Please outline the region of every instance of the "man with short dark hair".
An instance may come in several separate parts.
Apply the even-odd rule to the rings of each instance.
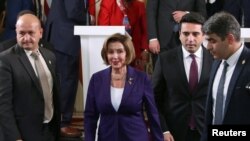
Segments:
[[[202,29],[203,24],[205,21],[204,17],[197,13],[191,13],[184,15],[180,21],[179,37],[182,45],[176,47],[159,55],[152,78],[156,103],[159,111],[162,130],[164,137],[164,141],[200,141],[201,132],[204,127],[205,102],[207,95],[207,89],[210,69],[213,60],[212,57],[202,44],[204,40],[204,33]]]
[[[202,141],[207,141],[208,133],[208,125],[250,125],[250,94],[249,96],[250,88],[250,76],[249,78],[250,70],[250,51],[240,40],[241,30],[239,24],[233,15],[223,12],[218,13],[209,18],[204,25],[204,31],[206,35],[206,39],[208,40],[207,48],[216,60],[214,61],[212,69],[211,68],[210,79],[208,89],[208,95],[206,111],[205,129],[206,129],[202,137]]]

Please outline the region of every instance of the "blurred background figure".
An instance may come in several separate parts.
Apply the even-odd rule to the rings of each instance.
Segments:
[[[28,10],[33,11],[40,20],[44,23],[45,23],[47,14],[48,14],[50,5],[51,4],[51,0],[7,0],[6,7],[6,17],[4,25],[5,27],[1,37],[0,35],[0,42],[5,40],[14,39],[16,36],[15,29],[15,25],[18,13],[23,10]],[[42,27],[45,28],[44,25],[43,23],[42,25]]]
[[[145,6],[144,2],[139,1],[135,0],[102,0],[100,5],[100,9],[98,17],[98,25],[109,25],[113,26],[120,25],[124,25],[127,33],[131,36],[133,44],[135,49],[136,57],[134,61],[133,61],[131,65],[136,68],[140,70],[145,70],[145,66],[148,61],[148,46],[147,35],[146,14]]]
[[[53,0],[51,6],[49,14],[47,18],[46,26],[45,39],[54,45],[54,50],[57,60],[57,65],[60,82],[61,90],[60,100],[61,108],[61,116],[62,120],[61,125],[61,135],[65,137],[81,137],[81,132],[77,129],[70,126],[72,119],[78,83],[80,48],[80,36],[74,36],[74,25],[86,25],[87,20],[87,16],[86,1],[82,0]]]
[[[250,0],[212,0],[208,1],[206,6],[207,6],[208,17],[209,17],[216,13],[216,12],[225,11],[233,15],[239,23],[241,27],[243,27],[250,28],[250,8],[248,8],[250,4]],[[249,48],[250,48],[250,43],[246,43],[245,45]]]
[[[147,0],[147,17],[149,48],[150,52],[154,55],[152,57],[153,65],[155,64],[158,54],[180,45],[179,35],[178,34],[179,22],[184,15],[190,12],[195,12],[199,13],[203,16],[206,17],[206,8],[205,1],[203,0]]]
[[[144,113],[144,106],[147,114],[149,125],[149,129],[151,133],[153,141],[163,141],[163,137],[160,125],[158,112],[156,108],[153,92],[150,80],[147,74],[134,68],[129,65],[135,57],[135,52],[132,41],[128,36],[117,33],[110,36],[105,42],[102,49],[101,54],[103,60],[106,65],[110,65],[109,67],[92,75],[89,85],[87,96],[85,112],[84,113],[84,121],[85,137],[84,141],[95,141],[96,139],[99,141],[150,141],[146,119]],[[100,122],[98,126],[98,136],[96,136],[97,122],[100,117]]]
[[[2,32],[4,28],[5,12],[6,14],[5,10],[6,4],[6,0],[1,0],[0,3],[0,38],[2,33]]]

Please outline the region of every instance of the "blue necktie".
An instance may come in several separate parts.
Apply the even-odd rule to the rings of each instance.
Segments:
[[[224,62],[224,66],[221,77],[219,83],[217,91],[216,101],[215,108],[214,123],[216,125],[222,124],[223,118],[223,100],[224,86],[226,75],[228,64],[225,60]]]

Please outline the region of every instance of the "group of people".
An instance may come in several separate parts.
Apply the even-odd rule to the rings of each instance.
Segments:
[[[160,7],[158,12],[149,14],[152,19],[148,19],[154,27],[148,25],[149,49],[151,53],[156,54],[154,70],[151,77],[136,68],[135,61],[138,54],[135,41],[128,36],[115,33],[106,40],[100,53],[105,64],[109,67],[96,73],[91,77],[87,94],[86,105],[84,113],[84,141],[91,141],[136,141],[140,140],[147,141],[207,141],[209,129],[207,125],[219,125],[228,124],[233,125],[250,124],[250,113],[247,108],[250,102],[249,87],[250,78],[248,76],[249,71],[250,51],[240,40],[240,24],[233,15],[225,12],[216,13],[206,21],[203,15],[203,8],[198,11],[192,11],[193,5],[180,11],[176,8],[184,3],[177,0],[177,4],[165,3],[161,1],[148,1],[147,11],[167,4],[178,10],[162,16]],[[0,140],[13,141],[60,141],[60,135],[79,136],[79,131],[68,127],[72,118],[78,71],[78,59],[80,51],[80,42],[79,37],[73,35],[73,25],[78,24],[84,24],[86,19],[84,15],[75,13],[75,9],[84,11],[84,7],[79,8],[79,5],[86,5],[80,1],[67,1],[61,2],[53,0],[46,25],[42,25],[38,17],[32,12],[27,10],[19,13],[15,25],[16,42],[9,48],[0,53]],[[112,21],[116,23],[115,19],[108,21],[104,10],[113,10],[117,8],[102,9],[101,16],[104,20],[98,20],[99,23],[108,24]],[[40,45],[43,37],[54,46],[52,50]],[[139,3],[129,1],[122,6],[134,5],[140,5]],[[205,38],[208,42],[206,48],[202,44]],[[130,25],[137,24],[130,17]],[[132,12],[125,9],[125,13],[129,16]],[[171,19],[171,23],[163,25],[163,23],[169,23],[164,19]],[[140,54],[148,48],[142,48]],[[204,1],[200,0],[200,4],[205,5]],[[132,27],[130,31],[138,30]],[[169,33],[166,36],[160,32]],[[102,2],[102,7],[106,3]],[[198,5],[196,9],[202,7]],[[165,47],[167,51],[163,52]]]
[[[132,61],[134,54],[133,45],[126,35],[115,34],[109,37],[104,44],[101,53],[104,63],[110,66],[106,69],[99,71],[92,75],[89,85],[84,116],[85,141],[95,141],[96,137],[100,141],[132,141],[143,140],[148,141],[152,140],[157,141],[208,141],[209,125],[248,125],[250,122],[250,113],[247,108],[250,102],[249,87],[250,78],[248,76],[249,70],[248,66],[250,60],[249,55],[250,51],[240,40],[240,26],[235,17],[228,13],[224,12],[213,14],[206,22],[204,17],[197,13],[193,13],[185,14],[179,22],[179,37],[181,44],[173,49],[160,54],[156,62],[152,78],[148,78],[145,72],[141,72],[133,68],[129,65]],[[202,42],[206,39],[208,41],[207,48],[203,47]],[[228,67],[224,68],[225,61]]]

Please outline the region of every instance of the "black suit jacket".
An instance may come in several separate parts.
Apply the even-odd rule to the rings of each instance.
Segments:
[[[250,109],[249,111],[250,103],[250,89],[245,86],[250,86],[250,55],[250,51],[248,48],[244,47],[244,48],[237,63],[229,84],[228,89],[227,98],[226,96],[225,110],[224,108],[225,113],[224,117],[223,124],[234,125],[250,125]],[[218,69],[221,62],[221,60],[216,60],[213,65],[212,70],[211,68],[211,73],[208,90],[208,96],[206,110],[206,125],[211,125],[213,120],[212,107],[213,102],[212,97],[212,91],[213,83],[217,70]],[[207,141],[207,133],[208,131],[206,127],[202,139],[202,141]]]
[[[42,91],[42,89],[39,84],[39,81],[29,60],[25,52],[22,48],[15,44],[14,46],[5,51],[0,54],[0,112],[0,124],[5,136],[5,141],[13,141],[18,139],[22,139],[25,141],[44,141],[43,136],[42,130],[43,126],[44,110],[44,101]],[[60,115],[58,97],[59,92],[58,89],[56,76],[55,71],[55,58],[54,54],[50,51],[44,48],[39,48],[40,51],[52,75],[53,79],[53,94],[54,114],[52,120],[49,124],[50,127],[53,131],[56,137],[56,141],[59,141],[60,121]]]
[[[178,47],[160,54],[153,73],[153,87],[155,95],[155,98],[157,105],[159,111],[161,124],[163,132],[168,131],[174,136],[175,141],[185,141],[186,133],[188,126],[189,119],[193,110],[196,126],[200,134],[204,127],[205,111],[205,104],[207,95],[207,91],[209,75],[213,59],[207,50],[203,46],[202,68],[198,86],[196,90],[191,94],[189,87],[188,80],[186,75],[184,66],[182,48]]]
[[[147,0],[147,6],[146,10],[147,16],[148,37],[149,39],[158,38],[159,42],[160,42],[161,50],[165,50],[170,48],[174,48],[173,47],[168,45],[171,39],[173,33],[174,34],[173,30],[175,23],[172,17],[172,12],[173,12],[177,10],[193,12],[197,12],[201,14],[205,17],[206,17],[206,8],[205,1],[203,0]]]

